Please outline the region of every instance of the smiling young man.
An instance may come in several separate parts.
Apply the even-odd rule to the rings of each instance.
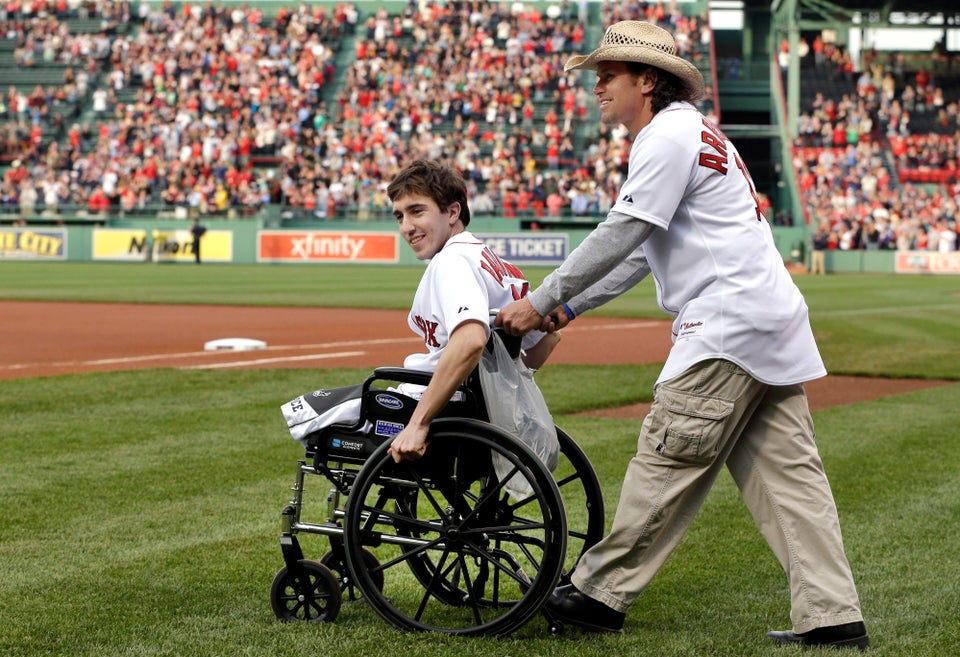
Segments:
[[[724,466],[730,471],[759,530],[785,570],[790,588],[792,629],[767,634],[777,644],[866,648],[869,643],[852,574],[845,555],[836,506],[819,456],[803,383],[826,374],[809,322],[806,304],[783,264],[746,167],[731,141],[692,105],[704,94],[704,81],[697,68],[677,55],[673,35],[654,24],[625,20],[609,27],[595,52],[569,60],[564,69],[589,69],[598,72],[594,92],[604,123],[625,125],[632,137],[627,178],[610,213],[553,274],[526,297],[503,308],[495,323],[514,335],[563,327],[578,314],[611,300],[653,273],[660,308],[674,316],[672,349],[656,383],[652,405],[641,426],[636,454],[628,465],[610,534],[583,555],[568,584],[558,587],[546,606],[555,617],[591,630],[620,632],[628,609],[678,545]]]
[[[419,401],[410,421],[392,442],[390,451],[396,461],[420,458],[426,451],[429,425],[451,398],[459,386],[478,365],[491,331],[491,311],[526,295],[530,286],[519,269],[502,259],[467,230],[470,220],[466,186],[461,174],[448,165],[417,159],[396,175],[387,188],[400,233],[418,258],[429,262],[418,286],[408,318],[409,327],[423,338],[427,352],[412,354],[405,359],[404,368],[434,372],[430,383],[419,395]],[[524,362],[535,370],[544,362],[559,339],[559,335],[535,331],[523,338]]]

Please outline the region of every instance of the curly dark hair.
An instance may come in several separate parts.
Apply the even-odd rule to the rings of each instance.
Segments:
[[[412,162],[397,174],[389,184],[386,191],[391,203],[399,198],[412,194],[422,195],[433,200],[441,209],[445,209],[455,202],[460,204],[460,219],[465,227],[470,223],[470,211],[468,206],[466,185],[462,174],[452,166],[434,161],[420,159]]]
[[[677,76],[665,70],[639,62],[627,62],[629,73],[638,76],[643,76],[649,71],[653,72],[657,77],[652,96],[651,107],[654,113],[661,111],[671,103],[681,101],[693,102],[692,94]]]

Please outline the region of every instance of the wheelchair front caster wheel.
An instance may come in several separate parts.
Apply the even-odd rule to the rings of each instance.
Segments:
[[[273,610],[278,619],[284,621],[315,622],[333,622],[339,613],[341,602],[340,584],[333,572],[323,564],[313,561],[302,559],[297,561],[294,568],[283,567],[277,574],[272,584],[270,597]]]
[[[564,625],[562,621],[556,620],[550,620],[548,627],[548,634],[555,636],[562,634],[564,630]]]
[[[327,551],[321,558],[319,562],[332,571],[339,582],[339,588],[342,598],[348,601],[357,601],[363,599],[362,594],[346,566],[341,548],[339,552],[333,550]],[[368,550],[361,549],[363,564],[371,573],[372,579],[378,590],[382,591],[384,582],[382,572],[378,570],[380,563],[374,554]]]

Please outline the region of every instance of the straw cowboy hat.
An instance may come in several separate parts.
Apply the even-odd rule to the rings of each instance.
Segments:
[[[681,80],[690,96],[689,100],[694,101],[703,97],[705,84],[702,74],[693,64],[677,55],[676,43],[671,33],[661,27],[647,22],[627,20],[615,23],[607,29],[597,49],[585,56],[581,55],[571,57],[565,64],[564,71],[579,69],[596,70],[599,63],[603,61],[624,61],[645,63],[673,74]]]

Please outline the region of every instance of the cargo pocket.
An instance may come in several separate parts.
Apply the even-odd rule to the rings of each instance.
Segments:
[[[732,413],[734,406],[732,401],[674,390],[662,385],[656,394],[662,417],[653,422],[660,428],[656,435],[648,437],[655,445],[655,451],[665,457],[681,463],[704,465],[713,461],[721,449],[726,424],[724,420]]]

